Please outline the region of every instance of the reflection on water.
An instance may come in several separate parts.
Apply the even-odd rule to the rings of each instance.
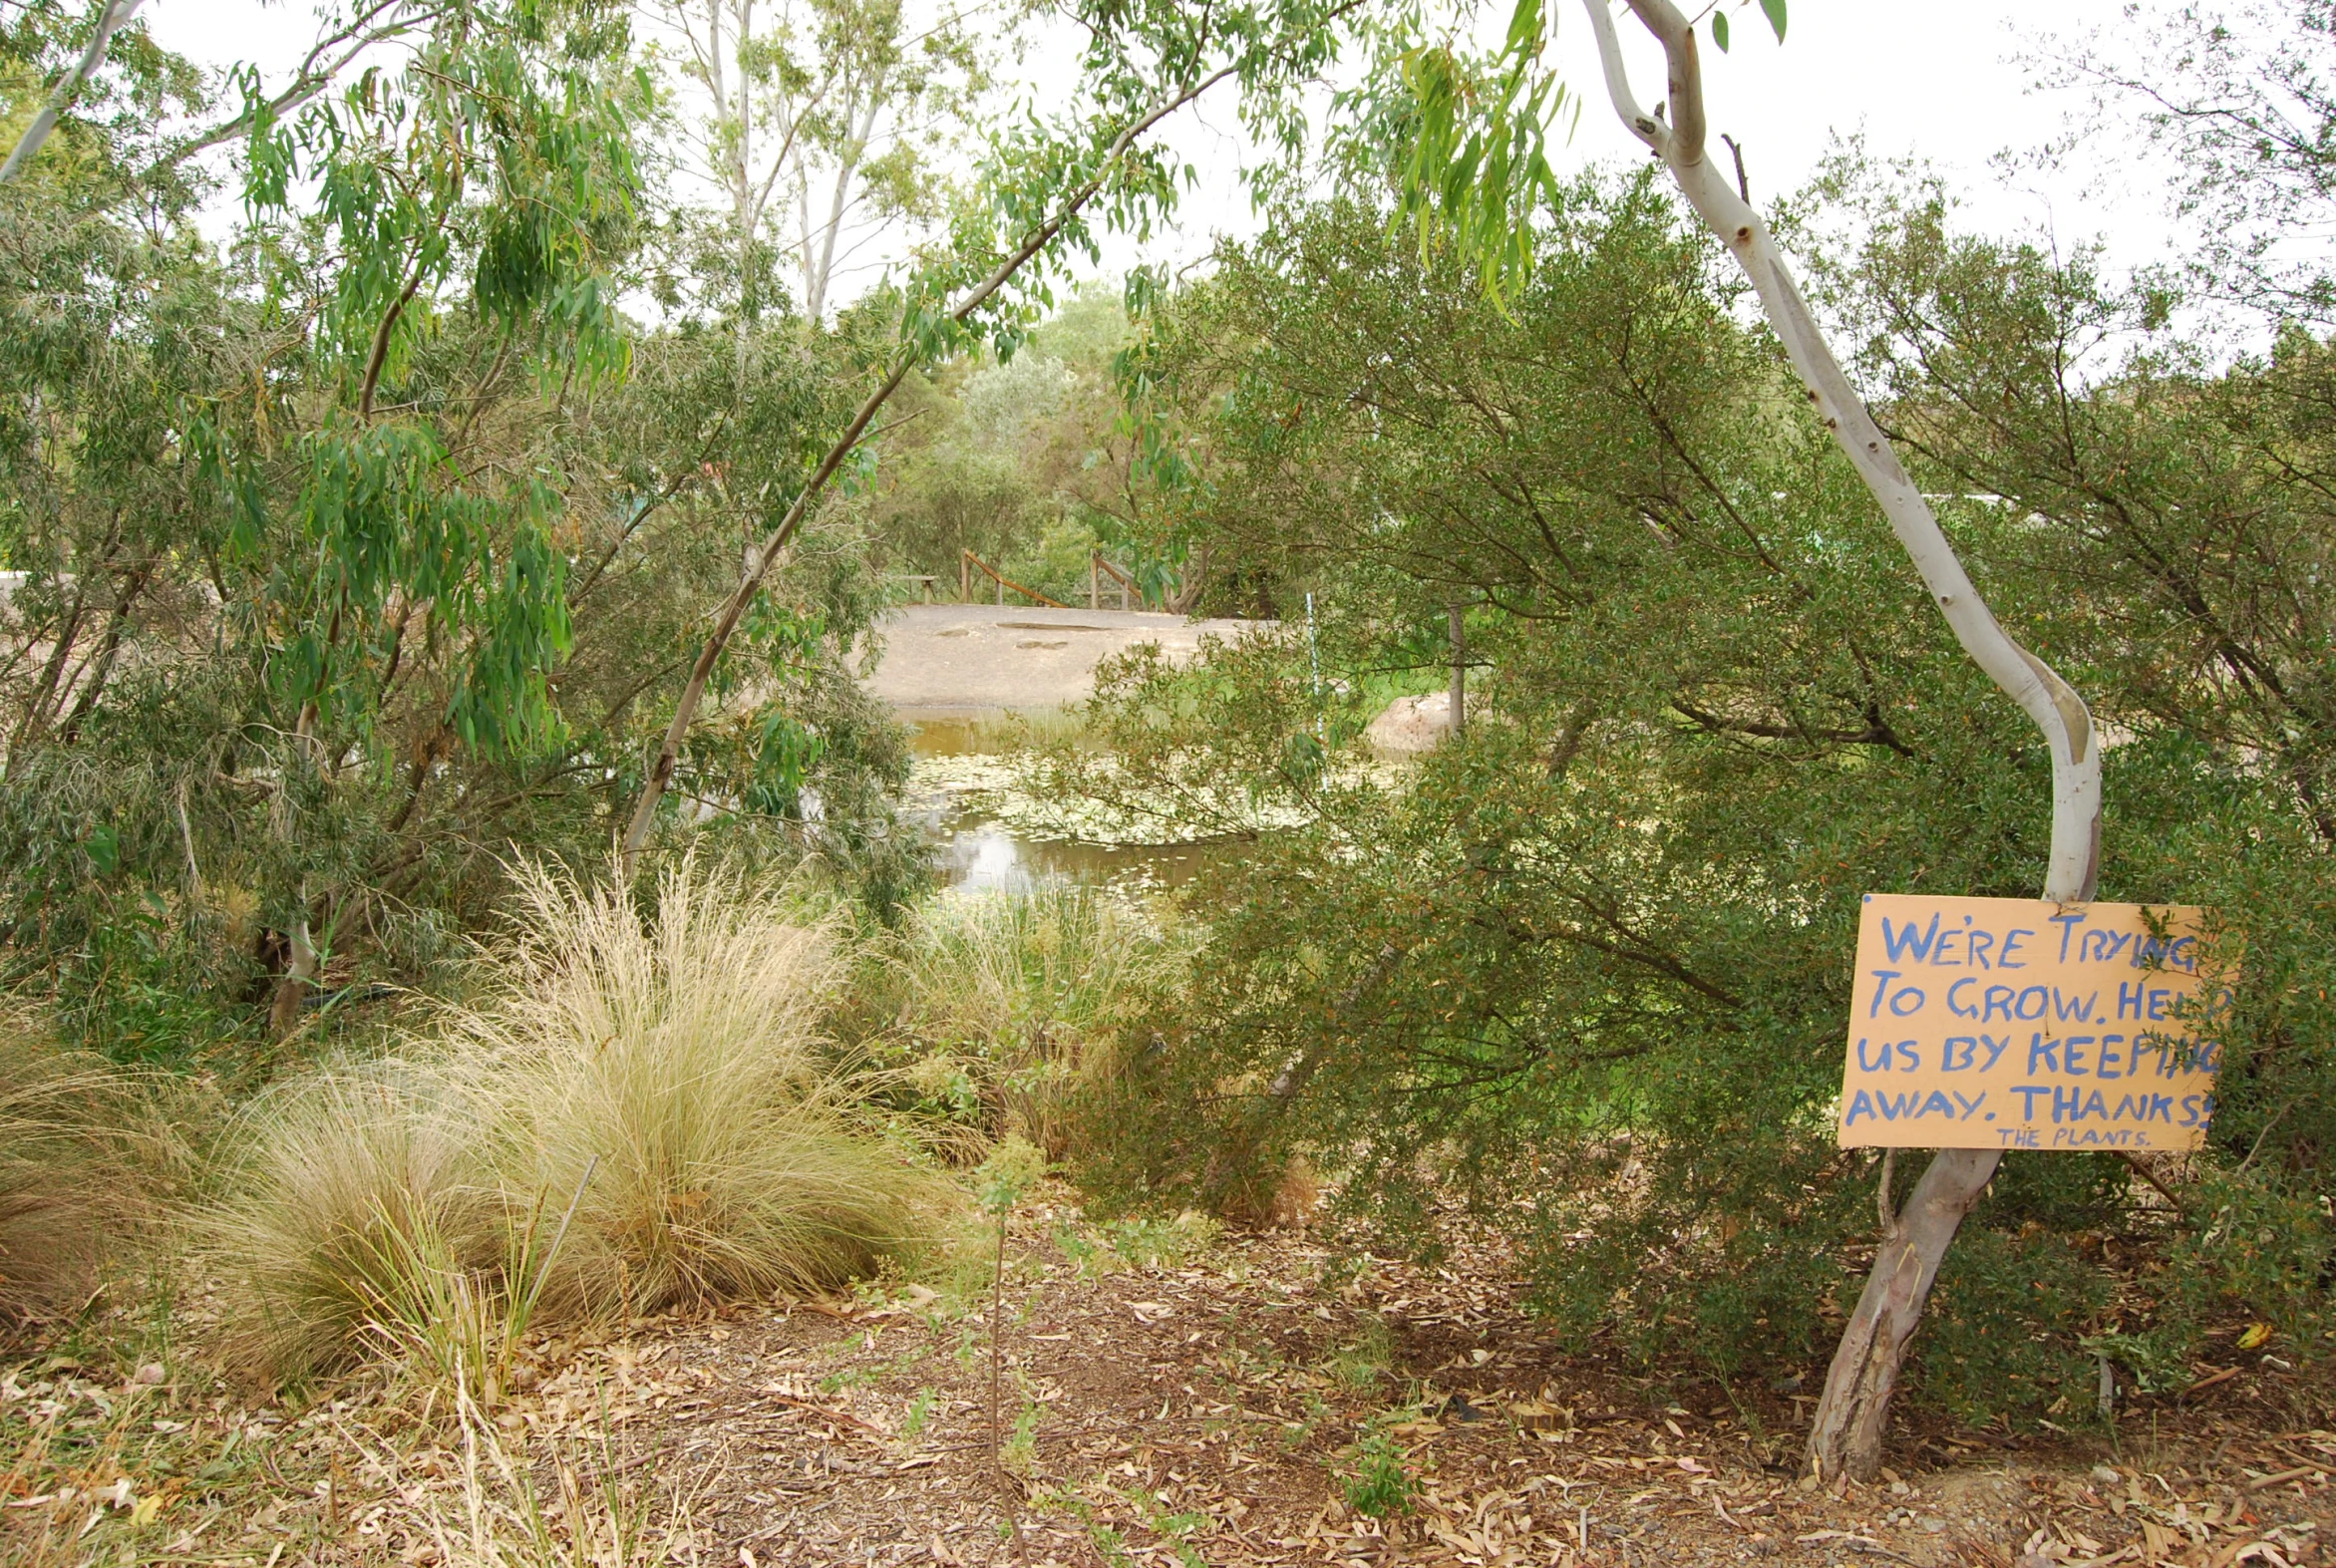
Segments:
[[[971,891],[1024,889],[1039,881],[1057,877],[1090,883],[1123,882],[1171,887],[1185,882],[1206,856],[1225,852],[1225,846],[1186,843],[1166,845],[1115,845],[1028,836],[1000,820],[995,807],[1001,795],[1011,789],[1012,770],[1004,755],[1033,728],[1047,726],[1046,717],[1018,724],[998,714],[911,720],[912,748],[920,765],[910,780],[908,804],[935,845],[937,863],[949,887]],[[989,757],[999,759],[995,769],[963,766]],[[958,766],[926,767],[926,762],[957,759]]]
[[[949,885],[971,891],[1025,888],[1050,876],[1089,882],[1131,881],[1173,887],[1189,878],[1208,846],[1117,846],[1022,838],[993,820],[968,823],[962,817],[939,824],[939,864]]]

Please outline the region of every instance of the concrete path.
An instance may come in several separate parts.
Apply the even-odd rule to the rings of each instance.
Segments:
[[[1227,619],[1193,621],[1166,613],[1017,606],[948,604],[901,606],[877,625],[884,646],[880,665],[866,683],[868,690],[911,717],[965,716],[1007,709],[1032,710],[1070,706],[1092,696],[1095,668],[1104,657],[1146,642],[1159,643],[1170,658],[1191,658],[1204,634],[1232,640],[1244,631],[1272,623]]]

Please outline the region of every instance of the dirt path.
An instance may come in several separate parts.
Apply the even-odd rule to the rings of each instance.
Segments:
[[[1899,1434],[1901,1477],[1836,1496],[1794,1482],[1799,1404],[1765,1391],[1752,1401],[1697,1380],[1665,1383],[1559,1353],[1519,1306],[1495,1257],[1477,1254],[1435,1274],[1375,1262],[1341,1285],[1324,1248],[1289,1234],[1235,1241],[1181,1260],[1170,1232],[1088,1228],[1065,1210],[1023,1216],[1024,1248],[1008,1286],[1003,1476],[991,1467],[985,1303],[954,1310],[921,1290],[850,1307],[751,1313],[597,1348],[517,1407],[529,1431],[585,1444],[610,1421],[620,1450],[676,1479],[707,1563],[1103,1564],[1659,1564],[1895,1562],[2010,1565],[2032,1550],[2052,1562],[2322,1563],[2317,1540],[2336,1526],[2327,1479],[2336,1433],[2252,1433],[2216,1412],[2248,1408],[2226,1379],[2204,1411],[2177,1412],[2124,1464],[2083,1444],[2053,1451],[1941,1429]]]
[[[1339,1258],[1302,1233],[1216,1240],[1193,1222],[1095,1226],[1062,1201],[1018,1213],[1006,1295],[1003,1467],[991,1465],[986,1279],[958,1300],[920,1288],[635,1324],[608,1338],[536,1345],[494,1422],[452,1422],[439,1396],[362,1385],[327,1391],[302,1410],[253,1409],[191,1371],[156,1388],[58,1356],[0,1378],[0,1560],[41,1564],[185,1563],[450,1568],[546,1562],[708,1568],[933,1563],[945,1568],[1200,1568],[1204,1564],[1350,1568],[1893,1562],[1923,1565],[2327,1564],[2336,1523],[2336,1432],[2266,1428],[2263,1411],[2296,1406],[2294,1381],[2263,1356],[2236,1358],[2196,1396],[2128,1416],[2121,1448],[2074,1437],[2051,1447],[1917,1417],[1894,1433],[1886,1483],[1833,1494],[1795,1481],[1804,1401],[1762,1385],[1643,1376],[1617,1359],[1565,1355],[1521,1309],[1505,1258],[1461,1248],[1441,1271]]]
[[[1105,657],[1144,642],[1158,642],[1171,658],[1190,658],[1204,634],[1229,639],[1264,623],[1234,620],[1190,621],[1175,615],[1135,611],[1056,609],[1018,605],[907,605],[890,612],[877,628],[884,647],[878,669],[865,681],[868,689],[911,717],[1057,708],[1079,703],[1092,694],[1095,667]]]

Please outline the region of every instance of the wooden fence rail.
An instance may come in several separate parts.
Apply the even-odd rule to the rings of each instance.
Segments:
[[[1049,607],[1069,609],[1067,605],[1033,589],[1007,578],[969,549],[963,549],[961,553],[961,601],[971,603],[972,581],[969,568],[977,567],[998,585],[997,603],[1003,604],[1005,591],[1009,588]]]
[[[1120,608],[1124,611],[1130,608],[1130,594],[1134,594],[1139,605],[1145,601],[1142,590],[1131,576],[1106,559],[1098,552],[1091,552],[1090,585],[1089,593],[1091,609],[1101,609],[1101,577],[1107,575],[1118,585],[1120,592]]]

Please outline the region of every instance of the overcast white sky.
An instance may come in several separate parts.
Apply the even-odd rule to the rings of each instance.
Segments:
[[[2008,176],[1989,162],[2000,152],[2026,153],[2063,134],[2082,103],[2071,94],[2029,91],[2036,71],[2016,58],[2042,31],[2072,37],[2119,22],[2125,0],[1966,0],[1952,7],[1912,0],[1793,0],[1788,42],[1778,47],[1755,11],[1736,12],[1733,53],[1704,50],[1712,128],[1732,133],[1745,149],[1755,198],[1764,203],[1806,181],[1835,136],[1861,133],[1877,157],[1919,155],[1949,174],[1968,197],[1968,215],[1983,228],[2045,231],[2064,244],[2098,236],[2108,241],[2113,260],[2134,265],[2163,254],[2163,183],[2144,168],[2106,172],[2098,157],[2065,172]],[[316,32],[311,0],[148,0],[148,22],[164,44],[213,67],[251,59],[280,78]],[[1227,105],[1175,131],[1171,142],[1203,174],[1177,233],[1145,247],[1116,243],[1108,260],[1115,269],[1140,259],[1183,263],[1206,252],[1214,232],[1250,230],[1247,199],[1234,174],[1244,148]],[[1609,112],[1578,0],[1556,0],[1558,61],[1581,97],[1578,130],[1564,156],[1571,161],[1643,156]],[[1658,58],[1648,47],[1633,70],[1642,103],[1660,98]],[[1047,66],[1065,53],[1041,43],[1031,68],[1042,103]]]

